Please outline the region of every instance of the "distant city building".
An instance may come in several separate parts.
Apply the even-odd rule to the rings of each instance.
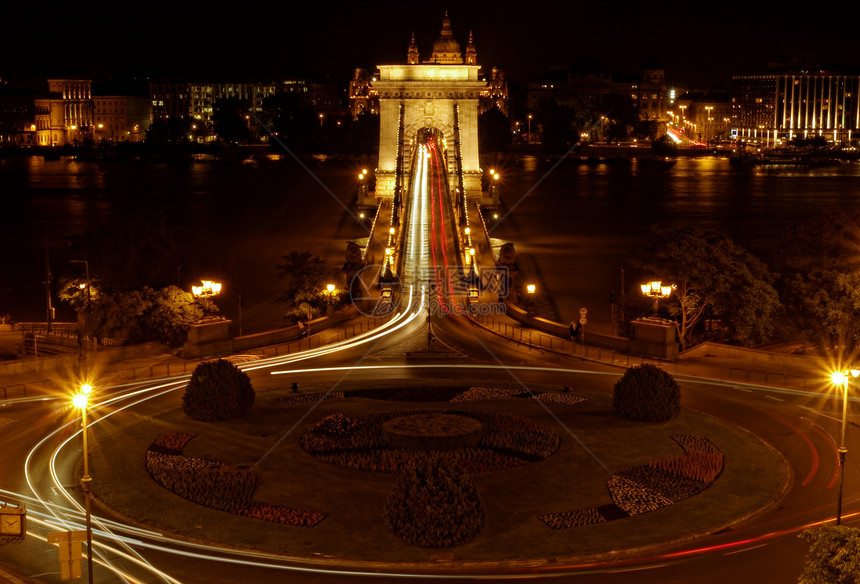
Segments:
[[[661,64],[650,57],[644,62],[638,75],[630,76],[610,73],[595,61],[590,60],[582,61],[569,68],[553,67],[548,74],[535,81],[528,84],[527,107],[530,112],[536,112],[541,108],[541,104],[545,99],[565,100],[573,97],[585,103],[598,104],[609,96],[621,96],[630,99],[631,104],[637,108],[639,120],[656,123],[656,135],[663,134],[670,118],[667,112],[672,103],[670,90],[665,81],[665,74]]]
[[[150,100],[143,96],[113,95],[93,96],[95,125],[94,137],[97,141],[104,140],[111,142],[138,142],[143,140],[151,122],[151,109]]]
[[[509,98],[508,85],[504,74],[499,68],[493,67],[487,81],[487,86],[481,93],[479,104],[479,114],[487,111],[496,107],[505,115],[509,117]]]
[[[667,112],[670,118],[670,131],[694,141],[710,144],[729,140],[731,136],[733,113],[733,105],[729,94],[687,94],[677,99],[673,108]]]
[[[348,93],[350,114],[353,120],[357,120],[362,115],[367,114],[378,115],[379,111],[379,96],[372,84],[377,79],[365,69],[357,68],[354,72],[352,79],[350,80]],[[410,51],[409,59],[411,64],[417,64],[417,47],[416,50],[415,63],[411,62],[413,58]],[[410,49],[414,46],[414,32]]]
[[[733,129],[739,139],[773,146],[799,138],[821,137],[836,143],[849,142],[858,138],[860,130],[860,76],[841,74],[836,72],[803,70],[754,75],[735,76],[732,81]]]
[[[30,91],[11,87],[5,80],[0,80],[0,145],[30,145],[35,144],[35,116],[33,96]]]
[[[275,80],[241,81],[186,81],[164,80],[151,83],[149,87],[153,120],[162,120],[172,117],[190,117],[201,122],[206,127],[211,127],[216,103],[222,99],[237,99],[247,101],[249,112],[260,113],[267,98],[284,94],[299,94],[303,105],[314,110],[322,121],[329,117],[340,117],[344,115],[341,90],[336,84],[315,83],[308,79],[296,78],[282,78]],[[251,118],[247,122],[254,134],[259,136],[260,130]]]
[[[47,98],[36,99],[34,103],[35,110],[36,144],[42,146],[58,146],[82,143],[93,138],[94,124],[94,104],[91,90],[92,80],[62,79],[48,79],[49,94]]]

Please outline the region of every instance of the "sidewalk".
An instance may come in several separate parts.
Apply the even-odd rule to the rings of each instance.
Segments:
[[[33,580],[23,579],[17,576],[10,573],[2,566],[0,566],[0,584],[34,584],[38,581]]]

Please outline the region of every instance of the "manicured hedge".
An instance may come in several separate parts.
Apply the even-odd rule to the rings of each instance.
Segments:
[[[652,364],[645,364],[628,369],[615,385],[613,397],[614,411],[619,417],[633,421],[664,422],[674,419],[680,414],[680,387],[671,375],[662,369]]]
[[[202,363],[194,369],[182,399],[184,412],[192,419],[203,421],[219,421],[243,416],[249,412],[254,402],[255,396],[249,377],[230,362],[220,359]]]

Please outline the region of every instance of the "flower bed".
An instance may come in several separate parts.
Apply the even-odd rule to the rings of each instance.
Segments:
[[[496,399],[505,399],[523,393],[523,391],[519,389],[481,387],[480,387],[472,387],[467,390],[462,392],[458,395],[450,400],[452,402],[463,402]]]
[[[235,468],[221,462],[183,456],[182,451],[185,446],[196,435],[187,433],[168,433],[160,436],[152,443],[145,456],[146,469],[155,482],[177,495],[195,503],[218,510],[272,522],[298,526],[314,526],[325,518],[327,514],[293,509],[252,501],[256,488],[256,477],[252,471]]]
[[[617,473],[608,480],[607,485],[613,504],[590,509],[541,515],[539,519],[555,530],[591,524],[598,522],[597,517],[608,520],[650,512],[696,495],[711,485],[721,472],[724,464],[724,457],[717,447],[705,437],[696,435],[672,435],[673,439],[685,450],[685,456],[655,461]]]
[[[317,403],[321,401],[330,401],[343,400],[345,397],[344,392],[340,391],[336,391],[328,393],[302,394],[281,398],[277,401],[286,405],[298,405],[312,403]]]
[[[544,393],[535,394],[530,397],[546,403],[558,403],[570,405],[575,405],[587,401],[587,398],[586,398],[569,393],[562,393],[542,392]]]
[[[312,511],[296,510],[274,505],[264,503],[254,502],[248,508],[241,509],[236,512],[239,515],[276,523],[298,526],[313,527],[321,521],[326,518],[327,514]]]
[[[554,431],[527,418],[486,412],[457,412],[397,411],[351,418],[339,413],[328,416],[307,431],[300,439],[302,448],[316,458],[341,466],[374,472],[396,473],[424,456],[422,451],[392,447],[382,429],[385,422],[394,418],[431,414],[435,415],[460,416],[479,422],[483,428],[483,433],[476,447],[470,449],[466,442],[462,447],[448,450],[438,455],[470,472],[486,472],[519,466],[548,457],[558,449],[560,439]],[[332,426],[350,429],[333,435],[331,431]],[[437,452],[429,447],[425,451]]]

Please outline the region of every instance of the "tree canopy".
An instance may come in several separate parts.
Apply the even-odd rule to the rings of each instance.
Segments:
[[[818,216],[798,224],[788,231],[778,247],[777,266],[781,275],[781,292],[789,317],[808,340],[818,345],[837,345],[851,351],[860,341],[860,297],[858,293],[860,258],[860,211],[839,209],[825,212]]]
[[[804,570],[799,579],[799,584],[854,584],[860,580],[860,529],[844,526],[828,525],[822,527],[804,530],[799,536],[811,543]]]
[[[700,326],[706,317],[721,319],[733,340],[746,346],[752,346],[769,340],[773,330],[773,321],[780,305],[778,295],[772,284],[775,279],[765,264],[723,234],[703,231],[680,225],[653,227],[655,238],[634,253],[633,263],[664,283],[676,286],[675,291],[668,300],[669,311],[676,320],[682,349],[686,349],[702,336]]]
[[[279,301],[287,302],[290,306],[287,313],[287,317],[300,318],[308,318],[315,308],[319,308],[325,301],[322,292],[323,281],[328,272],[325,262],[316,255],[312,255],[309,251],[299,252],[294,251],[282,257],[283,263],[278,265],[278,274],[286,283],[285,288],[278,298]]]

